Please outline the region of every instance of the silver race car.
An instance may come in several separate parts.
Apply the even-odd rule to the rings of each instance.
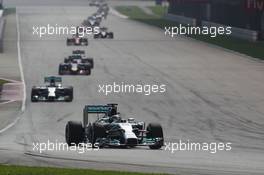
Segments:
[[[105,39],[105,38],[109,39],[113,39],[114,37],[114,36],[113,32],[109,32],[108,30],[109,29],[105,27],[101,27],[98,34],[94,34],[94,39],[101,38]]]
[[[31,101],[34,102],[55,102],[62,101],[71,102],[73,99],[73,88],[72,86],[64,87],[60,84],[55,84],[57,83],[61,83],[62,81],[61,77],[56,77],[53,76],[49,77],[45,77],[44,80],[45,83],[49,83],[48,85],[42,86],[34,86],[32,87],[31,96]]]
[[[117,111],[117,104],[109,104],[107,105],[88,105],[84,107],[83,122],[79,122],[69,121],[66,126],[65,134],[67,145],[77,145],[81,143],[90,143],[94,146],[103,148],[104,147],[126,147],[145,146],[149,146],[150,149],[160,149],[164,145],[164,141],[163,132],[161,125],[156,123],[149,123],[145,128],[145,122],[137,121],[133,118],[125,119],[121,118],[119,113]],[[88,114],[97,114],[98,118],[92,123],[88,117]]]
[[[77,34],[76,34],[71,38],[67,38],[67,43],[66,41],[67,46],[74,46],[72,45],[77,46],[87,46],[88,44],[88,39],[86,38],[81,37]]]
[[[64,63],[79,63],[79,64],[81,63],[86,64],[84,63],[90,64],[90,67],[93,68],[94,68],[94,62],[93,58],[89,58],[84,55],[86,54],[82,54],[79,52],[80,53],[74,52],[72,53],[74,54],[64,59]]]

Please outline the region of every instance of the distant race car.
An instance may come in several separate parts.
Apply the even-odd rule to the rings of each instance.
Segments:
[[[114,36],[113,32],[108,32],[108,28],[104,27],[101,27],[98,34],[94,34],[94,39],[101,38],[106,39],[104,38],[113,39],[114,37]]]
[[[72,86],[64,87],[60,85],[62,84],[55,84],[57,83],[61,83],[62,81],[61,77],[56,77],[52,76],[50,77],[45,77],[44,80],[45,83],[49,83],[48,85],[42,86],[34,86],[32,87],[31,96],[31,101],[34,102],[57,102],[61,101],[70,102],[73,100],[73,88]]]
[[[160,124],[154,123],[150,123],[146,128],[144,122],[137,121],[133,118],[126,119],[122,119],[117,111],[117,104],[108,104],[106,105],[88,105],[84,107],[83,122],[79,122],[69,121],[66,126],[65,133],[66,141],[68,145],[77,145],[81,143],[90,143],[94,146],[101,147],[99,148],[108,147],[126,147],[145,146],[149,146],[150,149],[160,149],[164,144],[163,130]],[[99,117],[93,122],[89,121],[88,114],[95,114]]]
[[[92,15],[93,16],[96,18],[106,19],[106,17],[108,14],[104,11],[100,11],[98,10],[97,12]]]
[[[99,6],[106,1],[102,0],[92,0],[89,4],[89,6],[94,6],[98,7]]]
[[[89,6],[94,6],[98,7],[100,4],[98,1],[91,1],[89,4]]]
[[[91,16],[89,17],[81,23],[83,24],[81,25],[91,27],[96,27],[100,26],[100,25],[102,18],[101,17]]]
[[[82,46],[87,46],[88,44],[88,38],[79,37],[79,36],[77,33],[75,36],[74,34],[72,38],[67,38],[67,46],[73,46],[71,45]]]
[[[91,68],[94,68],[94,62],[93,58],[88,58],[83,54],[75,54],[77,53],[75,52],[72,53],[76,53],[64,59],[64,63],[89,63]]]
[[[77,62],[65,63],[61,63],[59,66],[59,75],[90,75],[91,73],[91,64],[87,63],[82,63],[75,61]]]

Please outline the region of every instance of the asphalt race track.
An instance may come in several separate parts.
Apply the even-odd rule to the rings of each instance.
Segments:
[[[110,14],[103,24],[116,34],[114,40],[97,40],[89,39],[89,46],[84,48],[88,56],[94,57],[95,65],[91,76],[63,76],[63,85],[74,85],[74,101],[70,103],[31,103],[30,98],[31,86],[36,85],[43,85],[43,76],[58,75],[58,64],[75,49],[81,47],[66,47],[66,35],[60,36],[56,35],[40,38],[32,34],[32,26],[52,24],[65,25],[79,25],[84,18],[96,11],[96,7],[68,6],[27,6],[17,8],[19,26],[21,38],[21,56],[27,93],[26,109],[15,126],[0,135],[0,163],[37,166],[49,166],[123,170],[145,172],[154,172],[188,174],[233,174],[244,175],[263,174],[264,150],[264,92],[264,64],[259,61],[203,43],[180,37],[174,39],[164,36],[164,31],[136,22]],[[152,150],[143,147],[131,149],[103,149],[82,154],[72,151],[46,151],[41,154],[33,150],[32,143],[49,141],[56,142],[65,142],[64,135],[65,126],[68,120],[82,121],[82,109],[85,104],[103,104],[112,102],[119,104],[119,110],[124,117],[131,117],[148,122],[160,122],[164,128],[165,142],[176,142],[180,139],[196,142],[232,142],[232,150],[228,152],[219,152],[215,154],[201,151],[178,151],[173,154],[166,150]],[[107,96],[98,93],[98,84],[111,84],[115,82],[125,82],[131,84],[139,83],[152,84],[166,84],[167,88],[166,93],[147,96],[140,94],[111,94]]]

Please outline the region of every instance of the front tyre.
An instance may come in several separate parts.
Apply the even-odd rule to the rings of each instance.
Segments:
[[[148,131],[146,136],[148,137],[146,138],[153,139],[157,139],[155,138],[161,139],[154,144],[155,145],[150,145],[149,148],[152,149],[160,149],[164,144],[163,130],[161,125],[157,123],[150,123],[147,127],[147,131]]]
[[[72,102],[73,100],[73,87],[69,87],[71,88],[67,89],[66,94],[68,97],[65,101],[68,102]]]

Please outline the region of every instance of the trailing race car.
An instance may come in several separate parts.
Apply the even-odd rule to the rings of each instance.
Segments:
[[[64,63],[73,63],[82,64],[80,63],[85,64],[89,64],[90,66],[88,67],[93,68],[94,66],[94,62],[93,58],[86,58],[85,55],[81,54],[74,54],[70,56],[69,57],[64,59]]]
[[[81,56],[77,56],[80,57],[79,59],[74,59],[70,61],[65,61],[65,63],[61,63],[59,66],[59,75],[90,75],[91,73],[92,66],[90,62],[85,62],[81,59]],[[75,55],[74,57],[76,57]]]
[[[45,83],[49,83],[48,85],[44,86],[34,86],[32,87],[31,96],[31,101],[34,102],[49,102],[62,101],[71,102],[73,99],[73,88],[72,86],[64,87],[60,85],[62,84],[56,84],[57,82],[61,83],[62,81],[61,77],[56,77],[52,76],[50,77],[45,77],[44,80]]]
[[[113,39],[114,37],[114,36],[113,32],[108,32],[108,29],[105,27],[101,27],[99,33],[98,34],[94,34],[94,39],[100,38],[104,38]]]
[[[89,6],[94,6],[98,7],[100,4],[100,2],[96,1],[91,1],[89,4]]]
[[[101,11],[100,9],[100,11],[98,10],[97,12],[92,15],[93,16],[96,18],[105,19],[106,19],[107,14],[108,15],[105,11]]]
[[[150,123],[146,128],[144,122],[139,122],[132,118],[127,119],[122,119],[117,111],[117,104],[109,104],[107,105],[88,105],[84,107],[83,113],[83,123],[79,122],[69,121],[66,126],[65,133],[66,141],[68,145],[77,145],[81,143],[90,143],[94,146],[101,147],[126,147],[145,146],[149,146],[150,149],[160,149],[164,144],[163,130],[160,124]],[[88,114],[97,114],[98,118],[96,121],[92,122],[89,121]]]
[[[102,18],[101,17],[91,16],[89,17],[81,23],[83,24],[81,25],[91,27],[96,27],[100,26],[100,25]]]
[[[88,39],[86,38],[80,37],[78,36],[80,35],[76,34],[71,38],[67,38],[67,46],[77,45],[80,46],[85,46],[83,45],[87,46],[88,44]]]

